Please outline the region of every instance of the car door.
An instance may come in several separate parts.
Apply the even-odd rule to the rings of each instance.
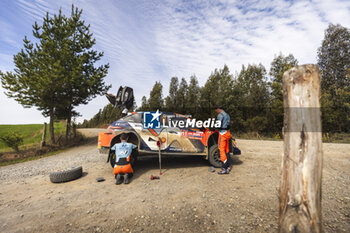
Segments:
[[[163,124],[163,120],[161,120],[161,128],[159,129],[150,129],[141,127],[139,132],[138,133],[143,142],[141,146],[141,150],[150,151],[158,151],[158,148],[157,141],[160,140],[162,141],[160,148],[162,151],[166,150],[167,146],[167,133],[168,132],[164,131]]]
[[[167,138],[167,151],[177,153],[181,152],[185,153],[186,152],[191,153],[202,152],[204,148],[198,146],[196,142],[197,141],[191,140],[193,139],[192,134],[187,133],[191,130],[185,127],[181,128],[180,128],[176,122],[181,121],[187,122],[187,118],[177,115],[172,115],[174,116],[169,115],[167,121],[168,119],[167,127],[163,130],[166,132]],[[169,121],[173,122],[169,124]]]

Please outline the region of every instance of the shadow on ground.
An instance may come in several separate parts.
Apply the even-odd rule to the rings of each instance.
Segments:
[[[162,173],[165,174],[169,171],[173,169],[177,169],[181,168],[188,169],[199,167],[207,167],[211,166],[209,162],[203,157],[194,155],[195,156],[179,155],[171,155],[169,156],[162,156]],[[133,166],[134,171],[133,180],[136,179],[151,170],[158,170],[154,175],[159,175],[159,160],[158,155],[148,155],[146,156],[139,156],[138,159]],[[232,166],[239,165],[243,163],[237,156],[232,156]]]

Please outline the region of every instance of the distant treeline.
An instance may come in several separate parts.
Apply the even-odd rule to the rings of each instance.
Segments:
[[[101,127],[106,124],[109,124],[115,121],[121,117],[121,112],[119,108],[117,108],[110,104],[107,104],[102,110],[100,109],[98,113],[93,116],[90,120],[84,120],[83,123],[78,125],[79,128],[88,128]]]
[[[216,117],[213,107],[220,104],[231,117],[231,130],[235,132],[254,132],[266,135],[281,135],[283,123],[283,104],[282,83],[283,73],[292,67],[298,65],[297,59],[291,54],[287,56],[280,54],[272,60],[270,69],[268,72],[262,64],[253,64],[243,65],[241,71],[235,75],[231,73],[226,65],[221,69],[215,69],[208,78],[204,86],[200,87],[195,75],[190,77],[189,82],[184,78],[172,77],[169,88],[169,94],[164,98],[162,93],[163,87],[160,81],[155,83],[148,98],[143,96],[141,105],[138,111],[156,110],[181,113],[191,115],[195,118],[204,120],[210,117]],[[325,37],[318,51],[318,64],[322,74],[321,85],[322,93],[321,97],[323,132],[350,132],[350,30],[339,25],[330,24],[325,33]],[[90,120],[83,123],[81,127],[93,127],[112,122],[119,118],[120,110],[108,105]]]

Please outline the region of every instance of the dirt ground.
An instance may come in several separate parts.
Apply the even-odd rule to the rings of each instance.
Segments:
[[[283,143],[276,141],[238,140],[238,145],[243,154],[236,158],[231,173],[223,176],[208,172],[208,162],[202,158],[197,156],[163,157],[164,173],[159,180],[150,180],[150,175],[159,175],[157,156],[141,158],[134,167],[135,174],[130,185],[115,185],[111,167],[106,162],[106,155],[98,154],[96,143],[73,148],[60,154],[33,161],[0,168],[0,232],[273,232],[277,232],[278,204],[277,190],[279,185],[281,160]],[[323,196],[322,205],[325,232],[350,232],[350,144],[324,144]],[[66,167],[79,164],[83,166],[84,174],[82,178],[67,183],[57,184],[50,183],[47,169],[56,166],[62,166],[59,161],[63,161]],[[105,177],[105,182],[96,182],[96,177]],[[90,131],[92,136],[95,131]]]

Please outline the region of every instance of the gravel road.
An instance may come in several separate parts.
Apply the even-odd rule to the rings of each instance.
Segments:
[[[209,232],[273,232],[277,231],[278,203],[277,191],[280,177],[280,165],[283,143],[275,141],[238,140],[238,144],[243,154],[235,161],[232,172],[225,176],[220,176],[215,173],[209,173],[207,161],[198,156],[167,157],[163,158],[164,173],[159,180],[149,180],[150,175],[159,175],[158,159],[154,157],[141,158],[135,166],[135,173],[131,184],[116,186],[112,175],[112,169],[106,162],[106,155],[97,153],[96,142],[73,148],[59,154],[33,161],[0,167],[0,232]],[[323,197],[323,215],[325,232],[350,232],[350,144],[324,144]],[[54,184],[49,181],[48,173],[80,165],[83,165],[84,175],[81,179],[61,184]],[[83,132],[91,136],[96,135],[100,129],[88,129]],[[105,178],[105,182],[97,183],[95,179],[101,176]]]

